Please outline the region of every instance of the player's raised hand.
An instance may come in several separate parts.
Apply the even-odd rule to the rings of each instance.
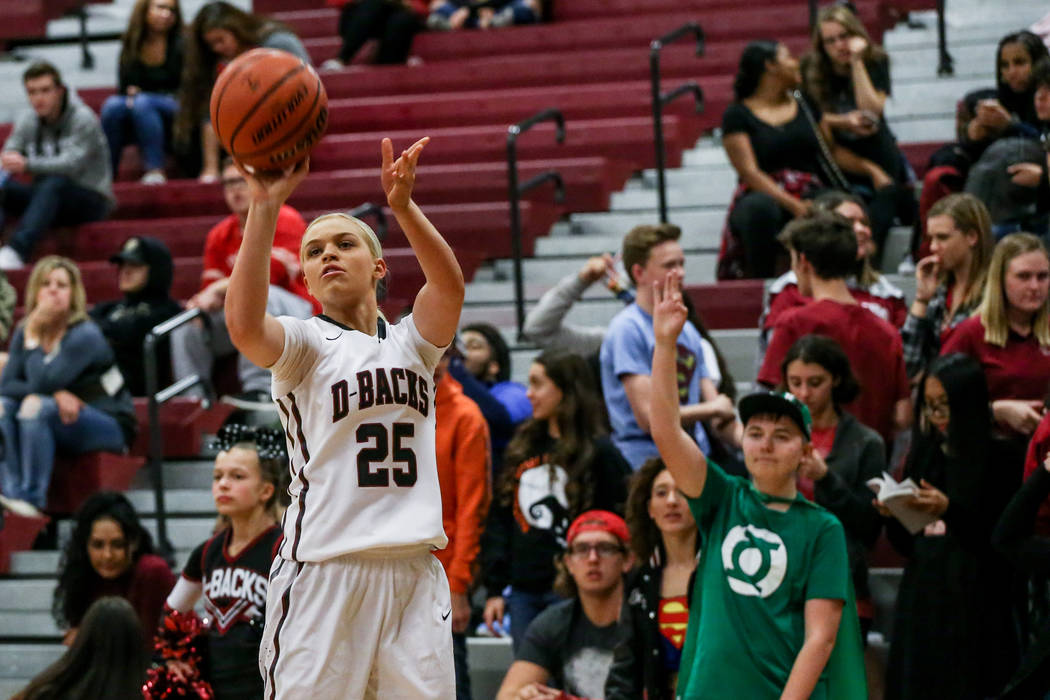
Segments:
[[[395,160],[393,156],[393,146],[390,138],[384,138],[381,143],[382,159],[381,180],[383,189],[389,205],[392,209],[400,209],[408,206],[411,201],[411,197],[414,185],[417,163],[421,152],[429,141],[429,137],[425,137],[419,140],[406,150]]]
[[[242,163],[235,161],[235,165],[248,184],[251,194],[251,202],[283,204],[309,172],[309,158],[305,158],[297,163],[281,171],[264,171],[256,169],[250,169]]]
[[[688,311],[682,299],[680,273],[671,270],[662,281],[655,281],[653,285],[653,324],[655,340],[659,343],[666,343],[675,344],[687,319]]]

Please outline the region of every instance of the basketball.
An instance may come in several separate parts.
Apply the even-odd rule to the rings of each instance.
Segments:
[[[213,88],[210,104],[211,124],[222,146],[236,160],[258,170],[281,170],[304,159],[324,134],[328,121],[327,98],[322,82],[313,68],[294,55],[280,50],[257,48],[243,54],[230,63],[220,74]]]

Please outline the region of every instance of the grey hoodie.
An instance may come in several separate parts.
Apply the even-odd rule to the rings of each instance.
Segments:
[[[34,111],[28,110],[19,116],[3,149],[21,152],[27,159],[27,170],[32,176],[65,175],[81,186],[99,193],[113,203],[112,178],[108,145],[97,116],[67,87],[65,105],[57,121],[51,124],[44,124]]]

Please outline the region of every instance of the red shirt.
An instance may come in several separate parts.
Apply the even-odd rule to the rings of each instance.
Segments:
[[[846,304],[830,300],[820,300],[783,313],[773,329],[773,335],[757,378],[763,385],[776,386],[782,382],[780,366],[789,349],[800,338],[808,334],[824,335],[837,341],[849,359],[853,371],[861,387],[860,397],[844,408],[881,435],[887,444],[892,444],[894,430],[893,419],[895,403],[909,397],[910,389],[903,359],[902,344],[898,330],[860,305]]]
[[[817,452],[821,457],[826,459],[832,450],[837,429],[837,425],[826,428],[811,427],[811,443],[815,452]],[[799,475],[797,478],[797,489],[809,500],[815,502],[815,485],[812,479]]]
[[[1005,347],[1000,347],[984,342],[985,329],[979,316],[974,316],[959,324],[947,337],[941,348],[941,355],[959,352],[975,358],[985,372],[991,401],[1002,399],[1042,400],[1046,397],[1050,376],[1050,347],[1041,347],[1033,333],[1025,338],[1010,330]]]
[[[900,328],[907,318],[908,310],[903,298],[877,295],[868,290],[850,286],[850,292],[861,306],[867,309],[880,318]],[[799,291],[796,283],[788,283],[778,291],[770,290],[769,306],[763,322],[763,327],[768,330],[774,327],[781,314],[791,309],[802,306],[811,301],[810,297],[803,296]]]
[[[116,579],[106,580],[101,578],[92,595],[92,602],[104,596],[118,596],[127,599],[138,615],[147,642],[151,642],[154,633],[159,623],[164,604],[175,582],[175,577],[165,560],[157,555],[145,554],[140,556],[133,569]],[[72,627],[78,627],[83,620],[70,620]]]
[[[291,207],[284,204],[279,211],[271,256],[271,267],[270,282],[313,302],[303,283],[299,260],[300,244],[306,225],[301,215]],[[231,214],[214,226],[207,235],[203,257],[204,269],[201,279],[201,290],[217,280],[230,276],[243,236],[237,216]]]
[[[1047,413],[1036,428],[1028,447],[1024,465],[1024,479],[1027,480],[1035,470],[1042,468],[1047,456],[1050,452],[1050,413]],[[1034,529],[1037,534],[1044,535],[1050,535],[1050,499],[1041,504],[1037,516]]]

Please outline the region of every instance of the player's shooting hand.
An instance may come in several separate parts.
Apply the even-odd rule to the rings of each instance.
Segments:
[[[395,210],[406,208],[411,202],[412,193],[414,186],[417,164],[420,154],[429,141],[429,137],[425,137],[419,140],[406,150],[394,161],[393,154],[393,146],[390,138],[384,138],[381,145],[382,157],[381,182],[390,207]]]
[[[503,636],[504,633],[501,626],[499,630],[495,629],[497,624],[502,625],[505,613],[505,600],[500,596],[495,596],[487,599],[484,610],[483,615],[484,622],[491,633],[495,636]]]
[[[682,299],[680,273],[672,271],[665,276],[664,280],[654,282],[653,287],[654,298],[653,315],[653,323],[654,335],[657,342],[674,344],[682,331],[688,315],[688,311]]]
[[[251,194],[252,203],[282,205],[307,175],[309,171],[309,157],[281,171],[264,171],[256,169],[249,170],[247,166],[235,160],[235,165],[248,184]]]

